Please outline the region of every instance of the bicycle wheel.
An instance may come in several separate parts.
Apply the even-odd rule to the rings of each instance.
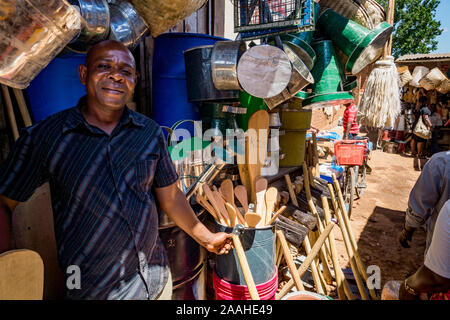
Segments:
[[[359,172],[356,185],[356,192],[359,199],[362,195],[367,186],[365,179],[366,179],[367,169],[365,162],[364,162],[362,166],[359,168]]]
[[[344,202],[346,206],[348,215],[349,219],[350,218],[352,210],[354,200],[355,190],[355,186],[356,184],[354,168],[352,167],[348,167],[346,171],[344,187],[343,193]]]

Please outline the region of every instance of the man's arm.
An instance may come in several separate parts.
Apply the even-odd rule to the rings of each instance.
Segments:
[[[7,251],[11,249],[11,214],[19,202],[10,199],[1,195],[0,196],[0,253]]]
[[[221,233],[213,233],[208,230],[205,225],[200,222],[187,201],[185,196],[178,187],[176,182],[166,187],[155,188],[155,194],[161,208],[169,217],[173,221],[183,230],[191,236],[192,238],[209,251],[218,254],[226,254],[232,248],[231,243],[232,234],[220,232]]]

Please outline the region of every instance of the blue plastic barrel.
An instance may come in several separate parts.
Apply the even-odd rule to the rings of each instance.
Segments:
[[[187,119],[196,120],[200,120],[200,114],[196,104],[188,102],[185,67],[184,51],[188,49],[200,46],[213,44],[217,41],[229,40],[204,34],[188,33],[165,33],[155,38],[152,71],[152,119],[156,121],[159,125],[171,127],[176,121]],[[184,128],[190,131],[191,135],[194,135],[193,125],[188,123],[180,126],[179,128]]]
[[[86,55],[75,53],[64,53],[54,58],[47,67],[42,70],[32,81],[26,91],[34,123],[46,118],[51,115],[63,110],[70,108],[76,105],[80,97],[86,94],[85,86],[80,83],[78,72],[78,66],[84,63]]]

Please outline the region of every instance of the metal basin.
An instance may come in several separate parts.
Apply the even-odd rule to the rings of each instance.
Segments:
[[[241,56],[246,50],[246,45],[244,41],[217,41],[214,45],[211,56],[211,64],[212,78],[216,89],[221,90],[241,90],[237,76],[237,65]]]
[[[120,0],[109,0],[110,6],[110,16],[111,14],[110,32],[109,39],[119,41],[132,50],[136,47],[142,37],[146,35],[149,31],[149,30],[145,22],[132,5],[126,1]]]
[[[82,18],[82,22],[81,30],[78,37],[74,38],[68,46],[70,49],[76,52],[84,53],[88,50],[89,46],[106,39],[109,33],[110,19],[110,14],[108,4],[106,0],[70,0],[68,1],[78,9]]]

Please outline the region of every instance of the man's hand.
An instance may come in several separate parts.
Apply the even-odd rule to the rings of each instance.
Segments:
[[[406,226],[405,225],[403,229],[399,234],[398,239],[402,247],[406,248],[410,248],[410,246],[408,242],[411,242],[412,240],[412,236],[415,230],[415,228],[411,228]]]
[[[410,293],[406,290],[404,282],[401,283],[399,290],[399,300],[415,300],[419,298],[419,296],[418,295],[414,295]]]
[[[209,240],[204,245],[207,250],[211,252],[215,253],[219,255],[226,254],[233,248],[232,239],[231,239],[233,235],[230,233],[221,232],[217,233],[213,233]]]

